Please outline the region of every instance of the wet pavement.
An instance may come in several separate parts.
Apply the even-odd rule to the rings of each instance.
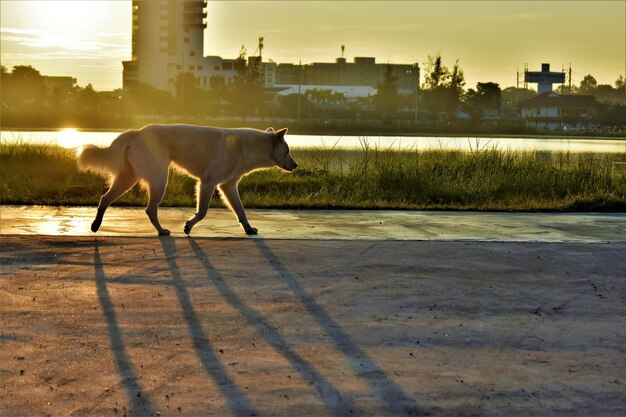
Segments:
[[[318,210],[247,210],[251,224],[259,229],[259,235],[253,238],[275,239],[332,240],[390,240],[532,242],[626,242],[626,213],[603,214],[593,213],[514,213],[418,211]],[[96,207],[4,206],[0,206],[0,235],[94,236],[89,227],[96,212]],[[130,208],[110,207],[106,214],[101,228],[96,236],[152,236],[156,234],[142,208]],[[211,209],[206,218],[195,227],[192,233],[193,237],[238,238],[245,236],[234,215],[226,209]],[[163,227],[171,229],[173,236],[184,236],[183,225],[194,213],[194,208],[161,208],[159,214]]]

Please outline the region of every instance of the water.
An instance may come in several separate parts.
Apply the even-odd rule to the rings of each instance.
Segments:
[[[541,137],[537,138],[496,137],[491,138],[461,137],[414,137],[346,136],[316,135],[294,135],[288,134],[288,142],[292,148],[316,148],[359,149],[366,145],[372,148],[385,149],[416,149],[420,150],[437,149],[470,151],[488,149],[494,149],[509,151],[542,151],[578,153],[585,152],[608,153],[626,153],[626,140],[622,139],[560,138]],[[87,144],[93,144],[101,146],[108,146],[121,132],[105,131],[80,131],[72,129],[51,131],[0,131],[0,141],[12,142],[20,140],[32,143],[40,143],[55,144],[68,148],[78,147]]]

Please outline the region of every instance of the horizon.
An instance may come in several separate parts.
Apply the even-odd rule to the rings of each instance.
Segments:
[[[378,63],[419,64],[423,83],[427,57],[440,53],[446,66],[452,67],[457,59],[465,75],[466,89],[475,88],[476,82],[496,82],[503,88],[516,86],[516,71],[522,73],[526,63],[530,72],[540,70],[542,62],[549,63],[553,72],[572,66],[572,84],[577,85],[589,73],[601,84],[613,84],[618,77],[626,72],[626,3],[619,1],[515,1],[507,2],[355,1],[349,2],[209,1],[207,8],[207,28],[204,34],[204,54],[235,58],[244,44],[249,56],[254,55],[258,37],[265,37],[264,60],[280,63],[334,62],[341,54],[341,45],[346,45],[346,57],[350,62],[357,56],[375,57]],[[111,90],[122,87],[122,61],[131,58],[131,1],[105,1],[76,2],[36,1],[1,1],[1,61],[9,70],[16,65],[31,65],[44,75],[75,77],[81,87],[91,83],[96,90]]]

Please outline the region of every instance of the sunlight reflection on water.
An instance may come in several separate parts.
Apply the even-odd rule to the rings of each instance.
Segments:
[[[487,149],[495,149],[507,151],[535,151],[568,152],[626,153],[626,139],[557,138],[481,137],[412,137],[392,136],[388,137],[374,136],[290,135],[287,140],[293,148],[308,148],[361,149],[365,146],[375,149],[416,149],[420,150],[437,149],[471,151]],[[92,132],[67,128],[60,131],[0,131],[0,140],[4,142],[11,142],[22,141],[32,143],[40,143],[55,144],[68,148],[74,148],[87,144],[93,144],[101,146],[108,146],[121,132],[104,131]]]

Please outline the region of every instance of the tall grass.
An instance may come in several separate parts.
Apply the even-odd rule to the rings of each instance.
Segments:
[[[294,150],[293,155],[300,165],[292,174],[285,174],[277,169],[255,172],[244,179],[239,186],[246,207],[285,208],[348,208],[502,210],[529,211],[542,210],[575,211],[626,211],[626,154],[583,154],[528,152],[508,152],[477,143],[469,152],[442,150],[419,151],[410,149],[401,151],[373,148],[364,139],[360,150],[320,149]],[[106,180],[93,174],[79,173],[76,168],[74,151],[54,146],[17,142],[0,144],[0,204],[95,205],[106,188]],[[195,180],[172,170],[163,206],[194,206]],[[140,186],[132,190],[116,202],[121,205],[145,205],[147,198]],[[217,199],[211,204],[221,205]]]

